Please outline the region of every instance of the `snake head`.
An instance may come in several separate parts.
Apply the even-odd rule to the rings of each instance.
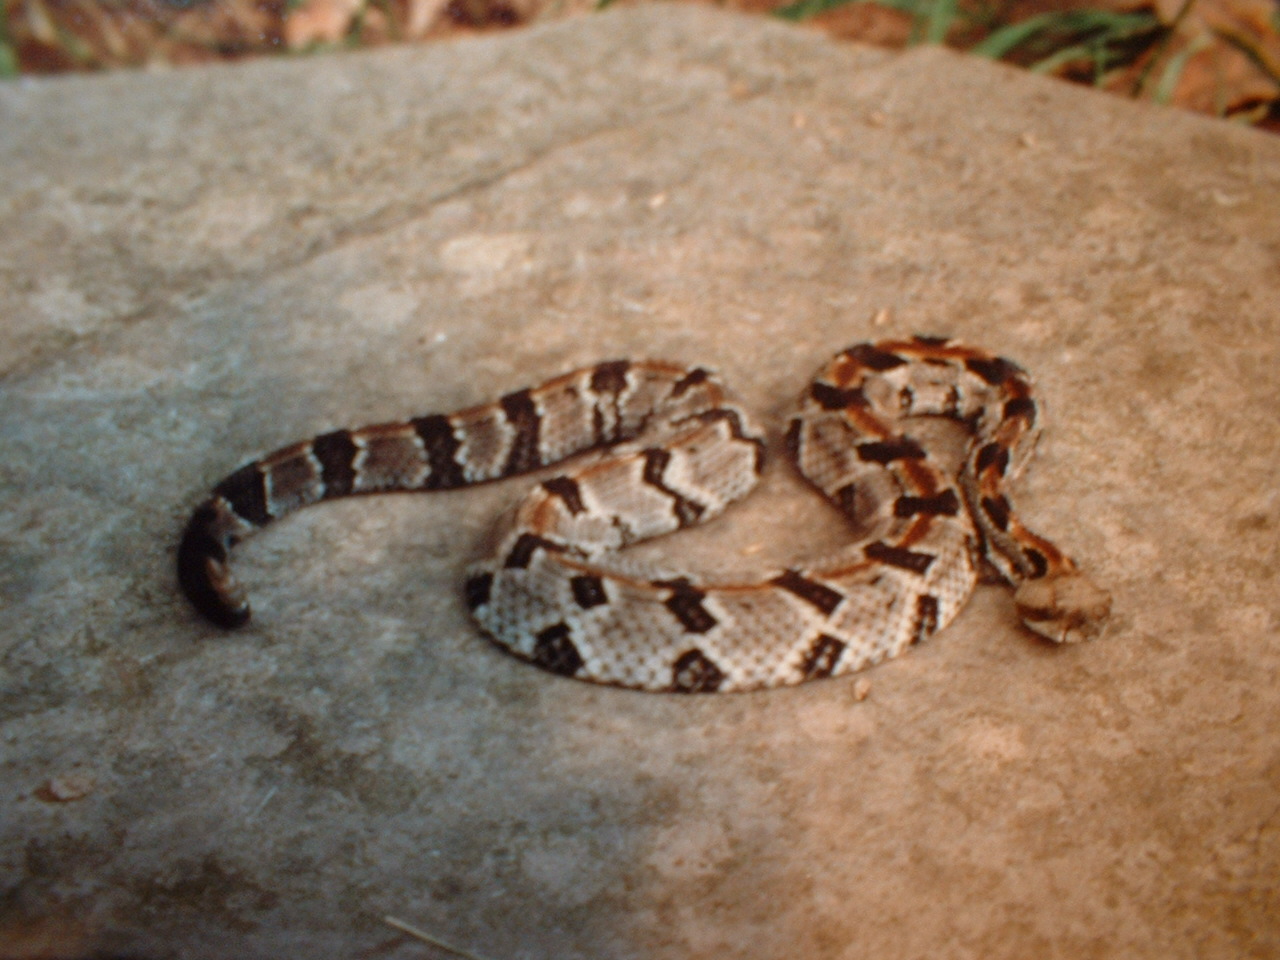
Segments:
[[[1056,643],[1071,643],[1096,639],[1103,634],[1111,611],[1111,595],[1076,570],[1064,570],[1041,578],[1024,581],[1017,589],[1014,599],[1020,618],[1028,629]]]

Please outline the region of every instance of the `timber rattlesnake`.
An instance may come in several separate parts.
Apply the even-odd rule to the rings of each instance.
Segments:
[[[185,593],[205,618],[229,628],[249,619],[249,603],[229,570],[230,545],[273,520],[316,501],[355,494],[452,488],[522,474],[592,449],[599,453],[532,488],[492,559],[469,572],[465,600],[482,628],[511,652],[551,671],[589,681],[657,691],[711,692],[774,687],[856,670],[896,655],[953,620],[986,567],[1015,585],[1018,611],[1028,628],[1058,643],[1099,636],[1110,611],[1110,596],[1090,583],[1058,548],[1021,525],[1002,489],[1030,455],[1040,426],[1028,376],[1011,361],[939,337],[918,338],[853,346],[833,357],[807,389],[786,431],[785,446],[803,475],[846,515],[862,536],[835,554],[742,583],[705,582],[690,574],[635,573],[615,552],[629,544],[711,519],[754,487],[765,457],[762,433],[707,369],[662,362],[613,361],[584,368],[460,412],[328,433],[278,450],[227,476],[193,514],[178,549],[178,576]],[[904,428],[904,419],[923,416],[950,418],[966,426],[971,437],[959,472],[948,473]]]

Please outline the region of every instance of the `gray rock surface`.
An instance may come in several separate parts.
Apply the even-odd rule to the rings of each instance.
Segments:
[[[175,72],[24,81],[0,86],[0,599],[0,957],[37,932],[142,958],[443,957],[383,922],[391,914],[487,958],[1259,958],[1280,956],[1280,651],[1277,547],[1280,360],[1280,141],[1234,126],[1110,98],[931,48],[897,55],[837,46],[801,29],[688,8],[650,7],[454,45]],[[1008,591],[984,587],[953,627],[910,655],[869,672],[870,696],[851,678],[762,694],[692,698],[631,694],[552,677],[500,653],[469,625],[457,584],[519,482],[462,492],[356,500],[303,512],[239,549],[240,571],[256,593],[255,624],[231,636],[199,623],[175,591],[171,554],[186,514],[213,482],[251,456],[326,428],[474,404],[579,363],[632,354],[714,363],[774,426],[815,367],[851,341],[912,331],[944,332],[993,347],[1034,371],[1050,411],[1050,432],[1018,502],[1031,523],[1065,544],[1116,596],[1112,634],[1096,644],[1051,650],[1016,627]],[[660,546],[707,560],[794,556],[841,535],[830,514],[777,464],[751,502],[713,526]]]

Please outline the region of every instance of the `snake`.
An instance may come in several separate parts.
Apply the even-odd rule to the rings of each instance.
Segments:
[[[1006,491],[1030,458],[1043,424],[1029,375],[1013,361],[944,337],[917,336],[854,344],[829,360],[805,388],[787,422],[781,444],[801,475],[844,517],[848,540],[821,557],[743,576],[705,575],[664,564],[633,562],[626,547],[714,519],[753,490],[766,460],[766,434],[710,368],[659,360],[613,360],[581,368],[461,411],[328,432],[278,449],[225,476],[191,515],[177,548],[177,582],[198,613],[221,628],[239,627],[251,618],[248,597],[230,569],[230,550],[238,541],[304,506],[351,495],[454,489],[565,465],[561,471],[535,483],[498,530],[492,555],[466,570],[461,593],[479,628],[511,654],[561,676],[637,690],[700,693],[769,689],[850,673],[896,656],[948,626],[983,579],[1014,586],[1014,606],[1023,626],[1054,645],[1099,638],[1111,615],[1111,597],[1054,544],[1023,525]],[[957,467],[911,433],[929,417],[958,423],[965,447]]]

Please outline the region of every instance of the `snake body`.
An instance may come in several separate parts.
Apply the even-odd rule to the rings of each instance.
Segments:
[[[1041,420],[1028,375],[1010,360],[941,337],[857,344],[831,358],[805,390],[785,432],[785,447],[799,470],[850,522],[859,535],[832,555],[737,582],[706,579],[689,572],[640,570],[619,553],[628,545],[712,519],[753,488],[765,461],[764,435],[711,370],[661,361],[611,361],[577,370],[463,411],[332,432],[278,450],[226,476],[192,515],[178,549],[179,583],[200,614],[227,628],[249,619],[248,601],[229,570],[229,547],[247,535],[304,505],[353,494],[455,488],[521,474],[595,451],[529,491],[491,558],[468,571],[465,600],[478,624],[508,651],[552,672],[588,681],[654,691],[705,692],[769,688],[855,671],[896,655],[948,625],[970,596],[981,573],[991,570],[1016,587],[1015,604],[1026,627],[1057,643],[1095,638],[1109,617],[1110,601],[1053,543],[1029,531],[1015,515],[1004,488],[1020,472],[1034,445]],[[959,469],[950,471],[907,431],[912,417],[947,417],[967,429],[967,448]]]

